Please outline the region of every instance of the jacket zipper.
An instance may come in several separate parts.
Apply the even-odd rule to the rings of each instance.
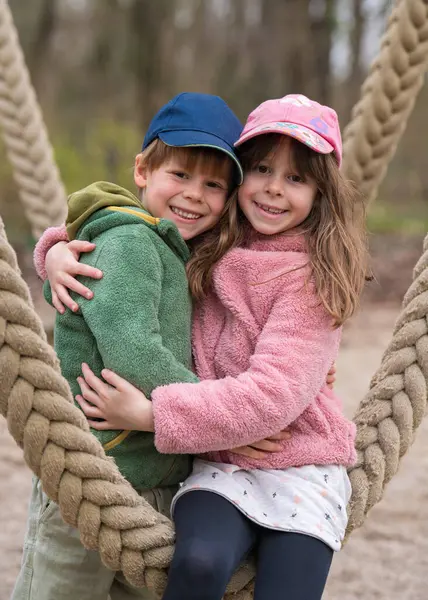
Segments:
[[[132,432],[131,430],[124,430],[118,435],[110,441],[103,445],[103,448],[105,452],[107,452],[111,450],[117,446],[125,440]]]

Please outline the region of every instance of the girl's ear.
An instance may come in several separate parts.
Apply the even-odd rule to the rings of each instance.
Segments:
[[[134,181],[137,187],[142,189],[146,187],[147,183],[147,179],[148,171],[147,167],[141,159],[141,154],[138,154],[135,159],[134,170]]]

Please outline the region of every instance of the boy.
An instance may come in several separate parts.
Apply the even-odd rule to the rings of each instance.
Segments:
[[[96,183],[70,196],[67,223],[68,238],[96,242],[95,251],[82,257],[82,261],[105,272],[102,279],[84,281],[94,290],[94,299],[90,301],[77,297],[78,310],[57,315],[55,330],[55,347],[61,362],[62,373],[69,383],[74,396],[80,391],[76,379],[80,375],[82,362],[88,362],[98,375],[104,367],[114,370],[148,394],[157,386],[175,382],[197,382],[191,370],[191,305],[185,268],[190,253],[185,242],[213,227],[220,218],[227,198],[234,186],[242,182],[242,170],[232,148],[241,131],[241,123],[219,97],[200,94],[180,94],[163,107],[151,122],[143,144],[143,152],[135,157],[134,180],[139,190],[139,198],[119,186],[105,182]],[[103,566],[98,553],[86,550],[80,542],[78,531],[62,522],[58,506],[46,497],[37,478],[34,484],[22,568],[13,593],[13,600],[108,600],[123,600],[134,597],[149,598],[148,590],[137,590],[128,584],[120,573],[114,573]],[[190,456],[162,455],[155,450],[152,434],[126,431],[95,432],[109,455],[113,456],[122,474],[161,512],[166,512],[175,487],[190,472]],[[52,301],[48,283],[45,296]]]

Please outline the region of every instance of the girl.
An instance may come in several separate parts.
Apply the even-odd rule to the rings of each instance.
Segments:
[[[164,600],[221,600],[231,574],[248,552],[255,550],[257,562],[255,600],[282,598],[313,600],[321,598],[334,551],[340,549],[347,522],[346,507],[351,491],[345,468],[355,462],[354,425],[344,418],[335,396],[322,384],[338,352],[341,326],[355,311],[366,272],[366,247],[360,198],[340,174],[341,140],[336,112],[302,96],[291,95],[264,103],[251,114],[237,143],[245,176],[238,193],[238,204],[220,239],[233,239],[235,245],[215,267],[212,282],[200,282],[200,300],[194,318],[193,347],[198,376],[206,380],[196,384],[179,383],[155,389],[151,401],[114,373],[102,371],[109,386],[94,376],[86,364],[83,368],[86,381],[79,379],[83,395],[77,399],[95,429],[130,428],[155,432],[155,444],[161,452],[207,453],[194,461],[193,472],[176,495],[172,509],[178,538]],[[288,426],[292,439],[282,443],[282,451],[266,456],[262,462],[225,449],[250,444]]]

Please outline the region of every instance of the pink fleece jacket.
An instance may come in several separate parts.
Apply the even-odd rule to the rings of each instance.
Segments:
[[[308,282],[308,258],[302,236],[254,236],[248,247],[234,249],[223,258],[215,269],[213,291],[205,301],[195,309],[193,329],[193,349],[197,373],[202,381],[196,384],[179,383],[157,388],[152,394],[155,424],[155,442],[160,453],[203,453],[207,460],[230,463],[246,468],[282,468],[312,464],[339,464],[350,467],[355,461],[355,426],[343,416],[338,398],[324,384],[328,370],[337,357],[341,331],[332,327],[330,318],[316,296],[312,282]],[[278,432],[287,426],[292,438],[282,443],[283,451],[271,455],[261,463],[233,453],[226,449],[249,444]],[[42,262],[48,249],[56,242],[64,239],[64,230],[56,227],[45,232],[35,252],[35,262],[38,273],[42,275]]]
[[[332,321],[319,301],[312,282],[308,282],[308,258],[302,236],[256,236],[246,248],[234,249],[223,258],[215,269],[213,293],[195,310],[193,332],[193,349],[197,373],[203,381],[196,384],[179,383],[157,388],[152,395],[155,424],[155,443],[160,452],[181,453],[206,453],[207,460],[231,463],[244,467],[284,468],[309,464],[338,464],[349,466],[355,462],[355,426],[342,415],[340,403],[335,396],[325,385],[326,376],[338,353],[341,331],[332,327]],[[248,444],[278,432],[288,426],[293,436],[283,443],[283,451],[270,455],[262,464],[226,450]]]

